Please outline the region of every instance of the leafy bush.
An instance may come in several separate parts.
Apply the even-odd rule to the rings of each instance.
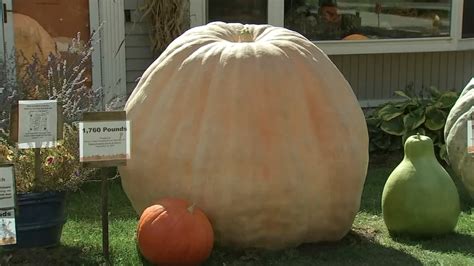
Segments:
[[[387,152],[403,149],[403,144],[408,137],[417,133],[429,136],[433,140],[438,157],[447,162],[446,151],[443,135],[444,126],[446,121],[447,115],[459,96],[459,93],[452,91],[446,91],[442,92],[434,87],[430,87],[427,91],[429,95],[425,95],[426,90],[423,90],[418,94],[414,92],[413,86],[408,86],[404,91],[396,91],[395,94],[401,97],[401,101],[394,101],[383,104],[376,108],[367,118],[370,140],[370,152],[382,151]]]

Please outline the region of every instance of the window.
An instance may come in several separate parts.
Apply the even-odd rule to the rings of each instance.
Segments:
[[[267,0],[235,0],[231,1],[225,0],[208,0],[208,21],[237,22],[247,24],[266,24],[268,20],[267,4]]]
[[[464,38],[474,38],[474,0],[464,0],[463,15],[462,36]]]
[[[431,52],[469,50],[474,46],[474,0],[236,0],[232,1],[218,0],[190,0],[190,21],[192,26],[202,25],[212,21],[218,21],[248,23],[263,23],[288,28],[299,32],[314,42],[324,51],[328,54],[359,54],[413,52]]]
[[[409,1],[391,0],[380,1],[368,0],[348,0],[344,1],[328,0],[285,0],[284,21],[285,27],[299,32],[312,40],[370,39],[394,39],[436,37],[445,37],[450,35],[451,0],[413,0]]]

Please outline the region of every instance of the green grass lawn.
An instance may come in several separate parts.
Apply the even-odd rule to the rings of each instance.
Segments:
[[[393,168],[379,165],[371,165],[364,189],[361,208],[354,223],[353,230],[342,240],[336,243],[306,244],[297,248],[276,252],[257,250],[234,250],[216,246],[206,265],[228,266],[233,265],[422,265],[474,265],[474,216],[472,203],[468,204],[466,195],[462,192],[460,196],[464,199],[463,210],[455,233],[435,239],[416,240],[405,238],[394,239],[389,236],[382,219],[380,203],[382,190],[386,179]],[[2,251],[0,265],[96,265],[104,262],[101,253],[100,182],[85,184],[81,191],[69,195],[67,201],[68,220],[64,228],[61,246],[56,248],[32,250],[20,250],[13,253]],[[110,242],[112,261],[114,265],[142,265],[141,261],[135,245],[135,231],[138,219],[121,187],[118,179],[110,184]]]

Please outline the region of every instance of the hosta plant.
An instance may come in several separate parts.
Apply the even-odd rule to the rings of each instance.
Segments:
[[[456,101],[459,94],[454,91],[441,91],[434,87],[430,87],[427,92],[415,93],[412,86],[408,86],[405,90],[395,91],[395,94],[401,97],[401,101],[392,101],[379,106],[367,117],[367,121],[370,137],[370,149],[372,152],[377,151],[392,151],[401,149],[402,145],[409,136],[419,133],[428,136],[433,140],[438,157],[443,160],[447,161],[445,144],[443,136],[444,127],[448,113]]]

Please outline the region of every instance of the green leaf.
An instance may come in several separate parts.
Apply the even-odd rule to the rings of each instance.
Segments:
[[[409,113],[403,117],[403,121],[405,128],[409,131],[413,130],[417,128],[425,122],[425,112],[423,107],[421,107]]]
[[[460,95],[456,92],[452,91],[448,91],[448,92],[443,93],[437,100],[435,104],[437,107],[442,108],[450,108],[454,105],[457,100],[459,96]]]
[[[439,109],[434,106],[429,106],[431,107],[426,108],[426,114],[425,112],[426,120],[424,125],[425,125],[427,129],[435,131],[443,128],[445,124],[447,115],[446,112],[443,111]]]
[[[391,137],[390,139],[391,144],[389,148],[387,149],[390,151],[396,151],[403,150],[403,146],[401,140],[403,140],[399,137]]]
[[[427,129],[424,135],[430,137],[435,145],[440,144],[443,139],[443,132],[441,130],[437,130],[433,131],[434,130]]]
[[[377,117],[368,117],[366,120],[367,125],[369,128],[372,127],[378,127],[381,121],[381,119]]]
[[[439,157],[443,160],[448,164],[449,164],[449,158],[447,152],[446,145],[444,144],[440,144],[442,145],[438,145],[439,149]]]
[[[381,120],[387,121],[391,120],[403,114],[403,110],[398,108],[392,104],[387,104],[389,105],[386,105],[378,111],[378,115],[383,119]]]
[[[434,86],[430,86],[429,89],[430,93],[432,97],[437,98],[442,94],[441,91]]]
[[[372,141],[377,148],[383,150],[385,150],[389,148],[391,143],[390,138],[391,137],[385,136],[378,135],[380,136],[376,138]]]
[[[411,97],[406,93],[403,91],[398,90],[393,92],[395,93],[393,94],[400,96],[409,100],[410,100],[413,98]]]
[[[400,116],[395,117],[395,118],[388,121],[383,121],[380,126],[383,131],[389,134],[397,136],[402,136],[406,131],[404,126],[402,117]]]
[[[404,112],[406,108],[415,107],[419,104],[415,103],[417,102],[413,100],[409,101],[398,102],[393,105],[395,106],[401,110],[404,110]]]

